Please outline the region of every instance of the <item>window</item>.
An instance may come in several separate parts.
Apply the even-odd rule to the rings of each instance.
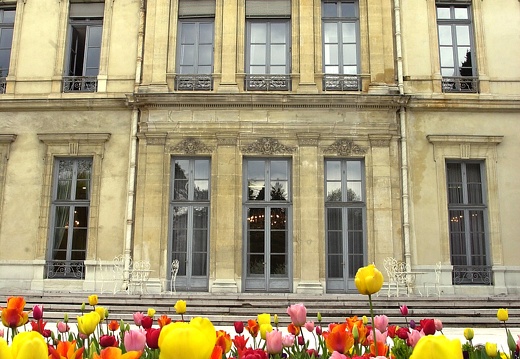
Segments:
[[[247,42],[246,57],[246,90],[274,91],[281,90],[285,91],[290,90],[290,1],[276,0],[269,1],[261,0],[246,0],[246,38]]]
[[[15,9],[4,9],[0,8],[0,94],[5,93],[6,89],[6,78],[9,72],[9,67],[12,42],[13,31],[15,16]]]
[[[244,252],[245,291],[290,291],[290,231],[291,215],[290,170],[290,161],[286,159],[256,159],[245,160],[244,211],[246,220],[245,227]]]
[[[354,278],[358,269],[364,265],[366,248],[365,243],[365,207],[366,209],[364,190],[364,166],[361,160],[350,160],[333,159],[325,161],[325,187],[326,195],[325,199],[326,221],[327,292],[344,292],[354,288]]]
[[[86,259],[88,226],[91,194],[92,158],[77,159],[63,158],[55,161],[53,180],[53,190],[51,210],[51,242],[50,251],[46,274],[47,278],[63,278],[84,279],[84,260]]]
[[[210,194],[210,160],[203,158],[173,158],[172,163],[172,196],[170,204],[171,222],[171,257],[169,263],[176,259],[180,262],[176,280],[176,287],[186,290],[204,291],[208,289],[208,266]]]
[[[483,162],[471,162],[447,162],[446,166],[447,180],[450,242],[451,262],[453,266],[453,284],[491,284],[491,269],[489,265],[487,240],[486,235],[486,217],[487,207],[485,202],[483,177],[484,167]]]
[[[442,86],[443,92],[478,92],[477,75],[475,65],[475,57],[472,21],[471,16],[471,7],[468,5],[450,5],[438,4],[436,9],[437,13],[437,21],[442,82]]]
[[[342,91],[349,90],[359,90],[361,87],[360,70],[359,65],[360,61],[359,48],[359,12],[358,1],[326,1],[322,2],[323,66],[323,71],[324,75],[323,84],[325,91],[330,90]]]
[[[68,47],[68,54],[66,74],[63,79],[63,92],[97,92],[97,78],[99,70],[101,46],[104,3],[74,3],[70,5],[69,22]]]
[[[179,3],[179,22],[177,54],[177,74],[175,80],[175,90],[212,90],[213,86],[212,76],[213,68],[214,17],[215,13],[215,0],[200,0],[195,2],[192,0],[181,0]]]

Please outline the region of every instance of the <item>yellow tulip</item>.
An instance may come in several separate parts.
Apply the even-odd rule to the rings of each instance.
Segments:
[[[207,359],[211,357],[216,341],[216,331],[210,320],[206,318],[197,317],[188,322],[174,322],[163,327],[159,336],[158,343],[160,351],[159,359]]]
[[[266,334],[267,332],[271,332],[273,329],[272,325],[269,323],[267,324],[261,324],[259,328],[261,338],[264,340],[266,340]]]
[[[264,314],[259,314],[257,317],[257,321],[259,325],[266,324],[271,324],[271,318],[270,314],[266,313],[262,313]]]
[[[105,308],[99,306],[95,308],[95,312],[99,315],[100,319],[100,321],[103,321],[105,318],[105,314],[107,313]]]
[[[503,308],[499,308],[497,312],[497,319],[500,321],[507,321],[508,319],[508,310]]]
[[[472,340],[474,337],[474,330],[471,328],[468,328],[464,329],[464,337],[468,340]]]
[[[83,334],[88,336],[88,335],[92,334],[95,330],[100,321],[101,321],[100,316],[97,312],[93,311],[91,312],[86,314],[82,316],[78,316],[77,318],[78,322],[78,330]]]
[[[154,318],[153,317],[156,312],[156,310],[152,308],[148,308],[147,314],[150,318]]]
[[[94,306],[98,304],[98,296],[94,294],[89,296],[88,297],[88,301],[91,306]]]
[[[497,344],[495,343],[486,342],[485,347],[486,354],[491,357],[496,357],[498,354]]]
[[[461,343],[459,339],[451,340],[442,335],[436,336],[428,335],[419,339],[409,359],[437,359],[441,358],[458,359],[463,359]]]
[[[177,314],[181,314],[181,315],[186,313],[186,301],[182,300],[178,300],[174,306],[174,310],[175,309]]]
[[[10,348],[7,346],[7,342],[1,336],[0,339],[0,359],[12,359]]]
[[[500,358],[503,359],[510,359],[509,355],[505,354],[507,353],[501,352],[500,353]]]
[[[369,265],[364,267],[359,268],[356,274],[355,279],[355,284],[360,294],[370,295],[378,292],[381,288],[383,284],[383,276],[381,272],[376,268],[374,264]]]
[[[12,359],[48,359],[48,350],[47,345],[42,335],[36,331],[30,331],[28,332],[21,332],[15,336],[11,345],[11,355]],[[0,358],[2,358],[1,353]]]

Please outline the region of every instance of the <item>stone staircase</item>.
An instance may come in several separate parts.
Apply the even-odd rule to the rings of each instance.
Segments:
[[[316,295],[255,293],[225,294],[179,292],[175,294],[131,295],[124,293],[99,295],[99,305],[109,309],[109,319],[123,320],[132,323],[132,313],[138,311],[146,312],[150,307],[156,310],[156,317],[164,314],[175,320],[180,319],[173,307],[178,299],[187,301],[187,311],[185,319],[197,316],[208,317],[216,326],[230,326],[236,321],[246,321],[262,313],[278,314],[280,326],[287,325],[290,321],[285,309],[291,304],[302,303],[306,306],[309,320],[317,321],[317,312],[321,313],[323,324],[344,321],[346,317],[369,315],[368,297],[357,294],[336,294]],[[445,327],[496,327],[500,325],[496,317],[497,308],[509,308],[509,317],[508,326],[515,328],[520,327],[520,296],[477,297],[431,297],[410,296],[397,297],[373,296],[374,315],[385,314],[390,318],[390,324],[404,325],[405,321],[399,310],[399,305],[406,304],[409,309],[408,319],[418,321],[423,318],[436,318],[441,320]],[[88,303],[88,293],[40,292],[29,292],[0,289],[0,307],[4,306],[8,296],[24,296],[27,302],[26,310],[30,310],[36,304],[42,304],[44,308],[44,320],[51,322],[62,320],[66,312],[72,324],[76,321],[76,317],[81,314],[81,304],[86,302],[86,311],[92,310]]]

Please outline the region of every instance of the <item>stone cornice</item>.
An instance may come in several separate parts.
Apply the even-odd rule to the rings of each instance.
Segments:
[[[405,106],[409,98],[408,96],[390,95],[374,95],[353,93],[337,94],[296,94],[262,93],[217,94],[211,93],[204,94],[200,93],[135,93],[127,96],[127,105],[132,106],[150,108],[220,108],[224,109],[235,108],[239,109],[264,108],[306,108],[310,109],[331,108],[362,108],[388,110]]]
[[[460,111],[487,111],[485,110],[494,111],[513,112],[520,111],[520,97],[498,97],[494,98],[483,95],[475,95],[469,94],[466,96],[461,95],[453,96],[451,94],[441,97],[426,97],[412,96],[407,106],[415,111],[429,111],[433,110],[438,111],[446,110],[451,111],[455,110]]]
[[[2,94],[0,97],[0,105],[3,111],[67,111],[90,110],[128,110],[124,97],[66,97],[54,98],[32,97],[8,98],[4,98]]]

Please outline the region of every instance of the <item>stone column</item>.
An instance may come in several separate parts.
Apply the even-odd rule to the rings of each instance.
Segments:
[[[142,81],[144,85],[148,87],[150,91],[157,92],[168,92],[166,80],[168,52],[168,33],[170,18],[170,0],[148,0],[147,8],[143,63],[143,77]]]
[[[222,12],[222,32],[221,36],[222,46],[222,55],[221,66],[222,72],[220,84],[216,91],[223,92],[238,92],[238,87],[236,78],[237,66],[237,29],[239,16],[238,15],[238,0],[222,0],[223,7]]]
[[[314,34],[315,30],[314,25],[314,0],[300,0],[299,12],[298,16],[300,37],[299,35],[299,55],[300,59],[299,63],[300,69],[300,81],[297,92],[300,93],[317,93],[318,91],[315,81],[314,75],[315,59],[316,58],[315,53]]]
[[[298,205],[295,205],[295,234],[299,239],[294,245],[293,252],[295,256],[296,267],[299,271],[300,282],[297,284],[296,293],[305,293],[320,294],[324,292],[324,288],[320,280],[320,243],[323,239],[323,234],[320,230],[319,218],[323,217],[321,213],[323,209],[320,205],[323,199],[320,196],[320,192],[315,190],[321,186],[320,177],[318,171],[318,144],[319,134],[314,134],[307,133],[303,134],[298,134],[299,146],[296,166],[299,172],[295,179],[294,187],[295,191],[294,197]]]
[[[211,253],[211,268],[215,269],[211,276],[215,278],[211,286],[211,293],[238,293],[238,286],[235,279],[240,269],[240,264],[242,250],[240,230],[241,226],[241,207],[239,194],[241,193],[240,172],[237,150],[237,134],[218,134],[216,152],[212,161],[212,185],[213,191],[216,195],[212,195],[211,218],[219,220],[212,220]]]

